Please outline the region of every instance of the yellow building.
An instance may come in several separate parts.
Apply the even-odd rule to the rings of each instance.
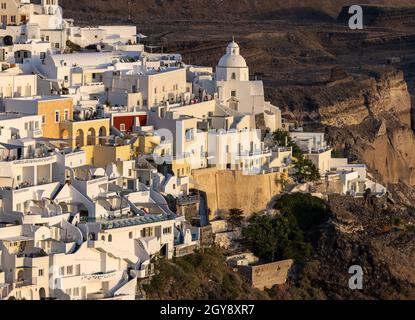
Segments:
[[[115,163],[119,161],[131,160],[132,153],[131,146],[129,145],[116,146],[112,145],[98,145],[94,147],[93,153],[92,164],[97,167],[105,168],[110,162]]]
[[[191,170],[190,161],[189,161],[185,159],[176,159],[172,161],[171,166],[171,170],[175,176],[179,177],[190,176],[191,174]]]
[[[73,100],[72,98],[57,96],[38,96],[36,97],[23,97],[7,99],[5,102],[5,110],[8,112],[18,112],[23,114],[40,115],[42,116],[42,128],[44,137],[57,139],[61,138],[60,133],[60,126],[64,121],[73,121]]]
[[[71,148],[80,148],[86,152],[86,164],[104,168],[105,168],[108,163],[120,161],[130,160],[132,155],[132,150],[130,145],[112,145],[107,143],[108,141],[107,137],[110,132],[110,119],[104,118],[105,119],[100,119],[80,121],[66,121],[60,124],[60,138],[69,141]]]
[[[64,121],[60,123],[60,136],[59,138],[68,140],[72,148],[81,148],[85,146],[94,146],[100,143],[100,140],[106,142],[105,137],[109,136],[110,128],[110,119],[105,118],[103,119],[88,120],[78,121]]]
[[[149,135],[143,135],[139,136],[134,146],[136,147],[136,152],[139,154],[152,154],[156,146],[157,147],[161,142],[161,137],[159,136],[155,136],[151,134],[147,134]]]
[[[94,165],[95,147],[100,144],[105,144],[107,140],[106,138],[110,132],[110,119],[106,118],[105,119],[101,119],[78,121],[65,121],[60,124],[60,138],[67,141],[73,149],[80,148],[86,152],[87,164]]]

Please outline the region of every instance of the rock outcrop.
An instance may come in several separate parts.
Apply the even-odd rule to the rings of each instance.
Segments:
[[[415,234],[413,226],[414,220],[407,212],[396,211],[386,203],[386,199],[358,200],[346,197],[333,196],[329,199],[330,220],[325,224],[320,237],[316,255],[317,259],[321,261],[319,273],[319,279],[316,279],[316,284],[321,285],[324,291],[328,294],[328,298],[345,299],[415,299],[415,279],[413,265],[415,261]],[[363,270],[363,290],[351,290],[348,283],[351,276],[348,272],[351,265],[360,265]]]

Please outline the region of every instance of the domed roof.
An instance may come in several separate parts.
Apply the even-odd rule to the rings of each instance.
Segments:
[[[233,68],[243,68],[247,67],[246,61],[245,60],[239,53],[239,45],[234,41],[233,41],[228,44],[226,51],[226,54],[219,60],[218,67]]]
[[[242,68],[247,67],[246,61],[245,60],[242,56],[238,55],[231,55],[225,54],[220,60],[218,64],[218,67],[239,68]]]

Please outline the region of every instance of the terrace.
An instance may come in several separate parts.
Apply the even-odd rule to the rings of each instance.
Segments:
[[[110,230],[120,228],[128,227],[132,226],[148,224],[172,220],[176,217],[172,216],[160,215],[147,215],[145,216],[122,217],[111,219],[101,220],[97,220],[94,222],[100,223],[102,230]]]

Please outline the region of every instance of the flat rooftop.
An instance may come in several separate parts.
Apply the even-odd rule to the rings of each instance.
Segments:
[[[34,117],[37,115],[33,115],[18,113],[0,113],[0,121],[4,120],[8,120],[19,119],[25,117]]]
[[[8,100],[30,101],[42,101],[61,100],[65,100],[72,99],[71,97],[63,96],[59,96],[45,95],[43,96],[24,97],[18,97],[8,98]]]
[[[108,230],[120,228],[129,227],[137,225],[149,224],[154,223],[171,220],[175,218],[174,216],[158,215],[147,215],[145,216],[138,216],[127,218],[116,218],[112,220],[96,220],[96,222],[101,224],[103,230]]]

